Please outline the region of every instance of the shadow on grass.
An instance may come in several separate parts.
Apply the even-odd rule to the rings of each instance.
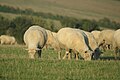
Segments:
[[[117,57],[117,59],[114,58],[116,57],[108,56],[110,57],[106,56],[108,57],[100,57],[100,60],[116,60],[120,60],[120,57]]]

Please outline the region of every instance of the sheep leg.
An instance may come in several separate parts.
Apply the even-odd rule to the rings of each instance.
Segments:
[[[74,56],[75,59],[78,60],[78,55],[79,53],[77,51],[73,50]]]
[[[68,60],[72,59],[71,58],[71,53],[68,53]]]
[[[42,50],[38,50],[38,58],[41,58],[41,54]]]
[[[72,54],[72,49],[69,49],[68,60],[70,60],[72,55],[71,52]]]
[[[117,57],[117,54],[118,50],[117,52],[118,48],[116,47],[114,51],[114,56],[116,61]]]
[[[63,58],[64,60],[69,53],[69,51],[66,51],[65,55],[64,56]]]
[[[78,60],[78,53],[75,53],[76,57],[76,60]]]
[[[58,58],[60,61],[61,57],[61,52],[59,50],[58,54]]]
[[[74,53],[74,57],[77,61],[78,59],[78,54],[76,53]]]

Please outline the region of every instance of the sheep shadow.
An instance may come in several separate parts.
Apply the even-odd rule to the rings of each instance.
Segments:
[[[117,59],[114,58],[116,57],[108,56],[103,56],[105,57],[100,57],[100,60],[116,60],[120,60],[120,57],[117,57]]]

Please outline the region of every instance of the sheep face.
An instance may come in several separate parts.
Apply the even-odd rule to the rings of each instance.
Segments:
[[[31,59],[34,59],[34,54],[35,56],[36,50],[34,49],[30,49],[28,50],[29,56]]]
[[[99,58],[102,53],[99,49],[100,48],[96,48],[93,53],[92,56],[92,58],[96,60],[97,59]]]
[[[85,61],[90,61],[92,58],[92,51],[85,51],[83,57]]]

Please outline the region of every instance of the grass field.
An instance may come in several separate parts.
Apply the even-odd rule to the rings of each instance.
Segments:
[[[96,20],[106,17],[111,18],[109,19],[114,20],[120,22],[120,10],[119,5],[120,7],[120,1],[118,0],[0,0],[1,5],[2,4],[6,4],[11,6],[20,7],[22,9],[30,8],[34,10],[34,11],[38,11],[47,13],[60,14],[58,15],[69,16],[79,18],[96,19]]]
[[[9,13],[0,12],[0,16],[1,15],[4,17],[9,18],[7,19],[11,20],[15,18],[18,16],[20,16],[20,15]]]
[[[71,60],[58,60],[57,58],[57,54],[55,51],[51,50],[43,50],[42,57],[41,59],[36,58],[35,60],[32,60],[28,58],[28,56],[27,51],[26,51],[24,46],[20,45],[11,46],[5,45],[0,45],[0,80],[120,80],[120,62],[118,59],[117,61],[113,60],[113,56],[112,51],[108,51],[104,53],[105,54],[101,56],[102,60],[87,61],[79,60],[77,61],[73,59]],[[106,59],[109,58],[112,57],[111,60]]]

